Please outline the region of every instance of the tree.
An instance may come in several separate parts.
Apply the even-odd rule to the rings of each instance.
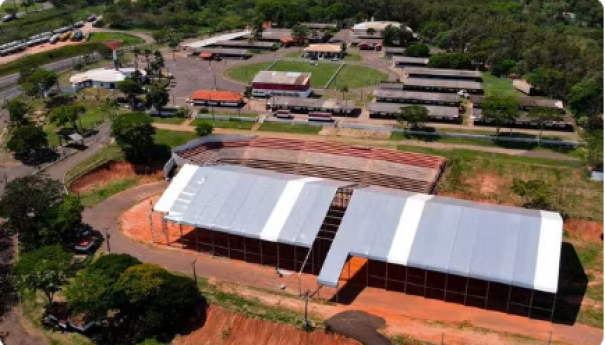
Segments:
[[[412,106],[401,107],[400,110],[397,121],[403,124],[405,121],[411,128],[415,129],[422,128],[425,122],[430,121],[429,112],[427,108],[423,106],[412,105]]]
[[[15,281],[17,287],[34,291],[41,291],[47,297],[48,305],[52,304],[55,295],[68,280],[71,272],[72,263],[71,265],[72,255],[66,252],[59,246],[47,246],[22,255],[13,268],[13,274]]]
[[[545,124],[550,122],[560,120],[561,118],[560,110],[558,108],[544,107],[532,107],[529,112],[528,115],[532,120],[538,124],[540,128],[539,139],[539,143],[543,142],[542,141],[542,137],[543,129]]]
[[[428,46],[424,44],[412,44],[405,50],[405,54],[406,56],[415,57],[429,57],[430,55],[430,50]]]
[[[141,52],[140,48],[136,47],[133,49],[134,59],[134,64],[135,70],[138,70],[138,62],[139,56],[141,53]]]
[[[376,34],[376,30],[375,29],[370,27],[370,28],[367,29],[366,32],[369,36],[374,36]]]
[[[534,180],[524,181],[514,177],[511,189],[514,193],[525,200],[523,207],[530,208],[547,210],[553,208],[548,201],[548,199],[551,193],[546,182],[539,180]]]
[[[135,341],[151,337],[165,338],[187,320],[198,305],[200,298],[197,288],[192,279],[171,274],[157,265],[151,264],[141,264],[129,268],[122,274],[117,282],[117,288],[123,296],[125,302],[120,311],[121,316],[126,322],[126,333]]]
[[[583,157],[584,161],[589,168],[593,171],[595,170],[599,171],[603,171],[603,142],[603,128],[599,129],[588,129],[584,130],[582,134],[582,138],[585,144],[583,148]]]
[[[41,68],[37,68],[32,71],[31,70],[27,76],[20,78],[19,83],[23,91],[29,96],[36,97],[40,97],[44,98],[45,93],[51,86],[55,85],[58,79],[56,72],[49,71]]]
[[[127,96],[131,102],[131,105],[134,110],[136,96],[143,93],[143,90],[139,84],[131,79],[126,79],[118,83],[118,89],[122,92],[127,95]]]
[[[568,100],[567,105],[577,119],[584,117],[591,117],[603,113],[603,79],[600,77],[592,77],[584,79],[572,87],[568,95]]]
[[[459,69],[464,70],[473,69],[473,65],[471,59],[469,55],[464,53],[453,52],[451,53],[442,53],[436,54],[430,57],[429,62],[427,66],[431,68]]]
[[[196,124],[195,130],[199,137],[200,136],[201,137],[206,136],[212,134],[213,130],[213,125],[209,123],[205,122],[202,122],[197,125]]]
[[[126,158],[132,161],[142,160],[149,158],[151,153],[150,151],[154,146],[154,139],[155,129],[152,125],[152,121],[146,114],[140,113],[129,113],[116,118],[113,122],[111,128],[111,133],[122,150],[126,154]]]
[[[508,74],[512,72],[517,64],[517,62],[513,60],[507,59],[503,59],[505,60],[500,60],[498,61],[492,66],[491,71],[492,75],[499,77],[508,75]]]
[[[309,29],[306,25],[298,24],[293,27],[291,31],[292,35],[297,41],[299,44],[303,45],[306,41],[309,35]]]
[[[162,70],[165,66],[165,61],[160,51],[156,50],[154,53],[154,62],[155,62],[158,74],[158,78],[160,78],[161,80],[162,74]]]
[[[9,113],[9,125],[12,127],[18,127],[29,123],[27,116],[30,112],[30,108],[27,104],[16,98],[7,103],[7,109]]]
[[[16,159],[27,161],[37,158],[40,154],[48,149],[49,145],[46,132],[41,128],[32,124],[28,124],[17,128],[13,131],[9,140],[6,145],[7,149],[13,153]]]
[[[152,106],[159,111],[169,102],[170,98],[166,88],[162,87],[158,85],[151,85],[148,90],[146,97],[147,105]]]
[[[127,254],[109,254],[103,256],[86,268],[78,272],[73,281],[65,288],[65,294],[71,308],[76,312],[85,312],[92,318],[98,320],[103,320],[107,318],[110,311],[117,310],[122,306],[123,302],[115,284],[118,280],[124,271],[133,266],[141,264],[139,260]]]
[[[83,227],[81,212],[82,213],[84,208],[79,198],[72,195],[66,195],[61,203],[55,208],[49,209],[48,225],[40,230],[41,240],[43,244],[59,244],[68,249],[72,249],[80,234]]]
[[[13,180],[8,183],[0,200],[0,214],[6,221],[4,226],[10,233],[17,234],[21,247],[26,251],[35,249],[45,245],[69,242],[63,239],[60,234],[52,235],[43,229],[50,229],[52,220],[57,214],[57,210],[63,202],[65,197],[62,184],[55,180],[39,175],[32,175]]]
[[[482,107],[482,115],[485,120],[492,123],[496,126],[496,137],[498,137],[500,132],[501,127],[514,121],[519,112],[519,103],[516,99],[510,98],[503,98],[492,96],[485,97]]]
[[[86,108],[78,104],[72,104],[68,105],[60,106],[52,110],[50,114],[50,120],[56,123],[61,126],[69,123],[76,132],[80,133],[82,129],[78,125],[78,121],[82,115],[86,112]]]
[[[551,68],[541,67],[533,72],[525,76],[526,80],[533,85],[533,86],[544,94],[559,99],[565,99],[570,89],[570,85],[576,81],[571,79],[562,71]]]

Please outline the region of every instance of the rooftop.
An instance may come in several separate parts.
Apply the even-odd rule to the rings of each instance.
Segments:
[[[304,51],[307,52],[337,53],[341,52],[341,46],[337,44],[312,44],[305,48],[304,47]]]
[[[205,53],[218,54],[231,55],[235,55],[244,56],[251,55],[248,51],[247,49],[239,49],[219,48],[203,48],[200,50],[200,54]]]
[[[193,93],[190,98],[193,100],[208,100],[213,101],[234,102],[241,102],[242,98],[241,94],[236,92],[217,90],[213,90],[201,89],[203,90],[198,90]]]
[[[404,90],[388,89],[383,89],[379,88],[374,91],[374,96],[378,98],[386,98],[408,100],[431,101],[456,102],[460,102],[458,94],[453,93],[444,93],[424,92],[408,91]]]
[[[403,80],[403,84],[411,86],[423,87],[446,88],[457,89],[484,90],[481,82],[470,81],[464,80],[443,80],[428,78],[407,78]]]
[[[343,266],[349,255],[401,265],[495,282],[553,293],[557,292],[562,239],[563,221],[558,213],[481,203],[375,187],[355,189],[352,197],[318,278],[320,285],[337,286]]]
[[[564,109],[563,102],[560,100],[550,99],[546,99],[537,97],[517,97],[516,99],[522,107],[546,107]],[[469,101],[475,104],[482,104],[485,98],[484,96],[471,95]]]
[[[338,110],[343,109],[355,109],[355,102],[350,100],[326,99],[307,98],[293,97],[284,97],[278,96],[271,99],[271,104],[285,106],[306,108],[308,107],[328,109]]]
[[[260,71],[255,77],[251,83],[267,83],[271,84],[294,85],[306,85],[309,81],[311,77],[311,73],[293,72],[266,71],[265,71]]]
[[[399,113],[402,107],[407,107],[415,105],[413,104],[391,103],[369,103],[367,106],[368,111],[372,113],[385,113],[394,114]],[[421,105],[426,108],[429,112],[429,116],[438,117],[455,118],[460,117],[459,108],[455,106],[443,106]]]
[[[428,64],[429,60],[428,58],[416,57],[398,56],[396,56],[391,59],[395,63],[407,63],[420,64],[424,64],[424,65]],[[388,48],[384,48],[389,52]],[[406,68],[406,72],[407,70],[409,68]]]
[[[409,75],[422,75],[445,76],[458,77],[477,78],[481,78],[481,74],[479,71],[471,70],[465,70],[443,69],[432,68],[414,67],[407,67],[403,70]],[[420,57],[415,59],[421,59]]]
[[[89,81],[101,82],[110,83],[116,83],[124,80],[128,76],[135,72],[135,68],[120,68],[117,70],[114,68],[100,68],[94,69],[84,72],[73,75],[69,78],[70,83],[79,83]],[[147,73],[143,70],[138,70],[143,76]]]
[[[236,32],[220,35],[201,40],[195,41],[182,45],[189,48],[199,48],[213,45],[220,41],[226,41],[231,40],[249,35],[252,31],[246,30],[242,31]]]

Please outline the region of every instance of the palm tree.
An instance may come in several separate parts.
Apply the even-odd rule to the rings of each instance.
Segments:
[[[156,50],[154,53],[155,62],[157,66],[158,70],[158,78],[161,80],[162,69],[165,67],[165,62],[163,57],[160,51]]]
[[[152,53],[153,52],[149,49],[148,48],[144,49],[144,52],[143,52],[146,59],[146,62],[149,67],[149,65],[150,62],[149,58]]]
[[[349,92],[349,88],[348,85],[345,84],[343,85],[339,88],[339,91],[341,91],[343,95],[343,102],[345,102],[345,96],[347,95],[345,94]]]

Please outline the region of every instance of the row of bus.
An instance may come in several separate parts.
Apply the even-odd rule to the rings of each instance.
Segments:
[[[30,47],[44,43],[49,43],[54,44],[60,41],[65,41],[69,40],[76,41],[82,40],[84,36],[81,30],[71,31],[75,28],[79,28],[84,26],[84,22],[78,22],[73,25],[62,27],[51,32],[45,32],[32,36],[28,39],[19,40],[0,45],[0,56],[7,56],[24,50]]]
[[[328,112],[309,112],[307,117],[308,121],[315,121],[330,122],[334,121],[332,114]],[[288,119],[292,119],[294,116],[290,110],[277,110],[272,114],[277,118]]]

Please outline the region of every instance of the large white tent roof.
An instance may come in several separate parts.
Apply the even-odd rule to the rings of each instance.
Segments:
[[[350,183],[341,182],[320,178],[298,176],[236,166],[211,166],[202,167],[185,164],[155,206],[153,210],[166,213],[165,219],[175,222],[232,234],[274,242],[285,243],[306,247],[311,247],[327,213],[337,189]]]
[[[362,257],[385,262],[495,282],[553,293],[557,293],[562,236],[562,219],[558,213],[479,203],[423,194],[419,194],[374,187],[355,190],[321,271],[318,280],[321,285],[337,286],[341,270],[349,255]]]

